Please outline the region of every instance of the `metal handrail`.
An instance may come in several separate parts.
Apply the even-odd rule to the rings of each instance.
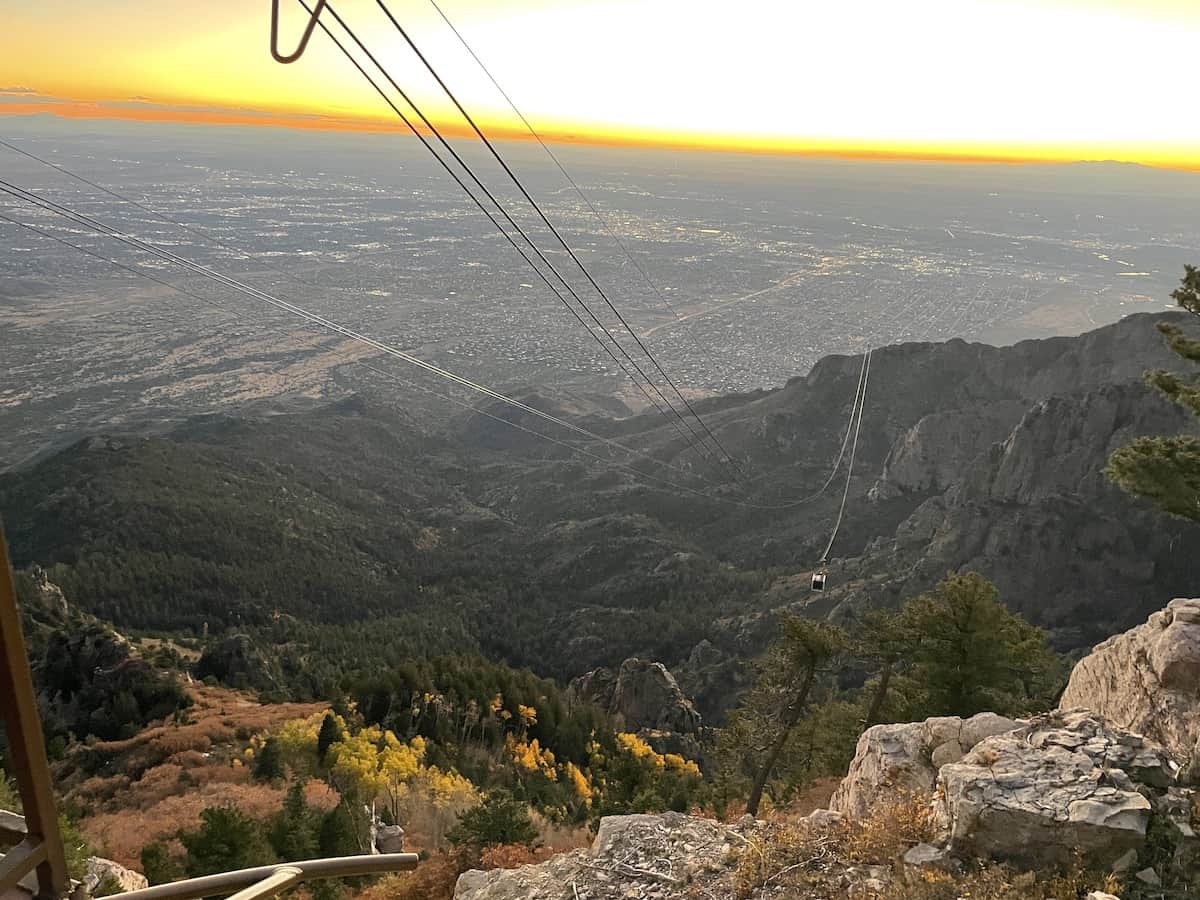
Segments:
[[[156,886],[121,894],[121,900],[197,900],[219,894],[235,892],[228,900],[264,900],[301,881],[324,878],[349,877],[414,870],[420,860],[416,853],[392,853],[318,859],[264,866],[205,876]]]

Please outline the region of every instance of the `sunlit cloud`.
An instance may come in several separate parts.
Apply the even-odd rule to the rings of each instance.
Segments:
[[[746,0],[444,0],[448,12],[544,136],[560,140],[778,152],[961,159],[1048,160],[1107,159],[1200,168],[1200,119],[1182,114],[1195,73],[1187,47],[1200,46],[1200,4],[1187,0]],[[319,32],[297,64],[281,67],[268,57],[265,5],[228,0],[129,1],[103,12],[63,0],[43,0],[10,17],[15,51],[0,58],[0,83],[22,84],[36,94],[73,98],[69,103],[47,100],[56,113],[215,123],[219,120],[292,127],[392,130],[399,125],[380,99]],[[488,130],[499,137],[520,137],[521,125],[428,5],[394,3],[417,39]],[[341,0],[337,6],[435,120],[460,133],[466,126],[368,0]],[[290,46],[304,23],[293,9],[285,18],[283,44]],[[0,102],[0,113],[18,111]]]

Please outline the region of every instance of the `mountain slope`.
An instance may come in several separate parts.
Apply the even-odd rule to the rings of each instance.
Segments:
[[[706,418],[746,472],[747,486],[713,485],[686,474],[701,469],[657,416],[579,419],[676,467],[635,464],[700,492],[682,491],[542,442],[533,448],[497,438],[501,424],[472,414],[429,433],[388,396],[369,396],[298,414],[189,420],[167,434],[90,438],[19,472],[0,475],[0,502],[18,565],[41,564],[83,605],[122,626],[214,631],[238,625],[277,628],[279,619],[349,629],[338,641],[358,644],[376,617],[392,622],[359,657],[476,649],[563,677],[636,655],[678,663],[703,639],[724,652],[754,654],[769,634],[770,610],[791,606],[816,615],[849,615],[865,605],[891,604],[934,583],[949,569],[976,568],[999,582],[1006,601],[1054,630],[1061,646],[1078,646],[1142,616],[1165,596],[1187,592],[1200,532],[1118,492],[1099,474],[1109,450],[1136,435],[1194,428],[1178,410],[1140,386],[1141,371],[1173,363],[1149,316],[1136,316],[1086,335],[995,347],[963,343],[895,345],[875,351],[859,451],[829,591],[813,600],[806,577],[828,539],[841,497],[842,475],[811,504],[789,505],[827,480],[843,438],[862,358],[830,357],[778,390],[705,401]]]

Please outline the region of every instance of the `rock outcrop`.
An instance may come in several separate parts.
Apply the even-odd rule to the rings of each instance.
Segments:
[[[939,768],[935,791],[937,815],[946,832],[947,846],[955,855],[1017,861],[1027,865],[1067,864],[1078,854],[1106,864],[1144,843],[1152,811],[1151,795],[1165,795],[1180,770],[1163,747],[1132,733],[1111,727],[1086,709],[1048,713],[1014,730],[983,739],[960,760]]]
[[[862,736],[847,775],[833,796],[830,808],[850,818],[863,818],[883,804],[910,799],[914,804],[932,804],[942,835],[939,845],[955,857],[1009,860],[1031,866],[1067,864],[1080,852],[1106,865],[1144,845],[1152,813],[1173,825],[1181,841],[1192,842],[1188,792],[1177,786],[1181,769],[1164,747],[1138,734],[1112,726],[1095,713],[1083,709],[1052,712],[1021,723],[988,712],[965,720],[949,717],[869,728]]]
[[[738,849],[746,843],[745,830],[755,824],[728,826],[716,821],[671,813],[660,815],[632,815],[603,818],[592,847],[554,856],[544,863],[509,870],[469,871],[458,879],[454,900],[570,900],[578,898],[636,898],[640,900],[663,900],[693,896],[729,897],[733,895],[733,873]]]
[[[921,722],[878,725],[868,729],[861,736],[847,774],[831,800],[831,809],[854,818],[863,818],[876,803],[903,793],[925,794],[932,790],[940,767],[957,761],[984,739],[1017,728],[1019,722],[991,713],[982,713],[966,720],[956,717],[935,717]]]
[[[1152,614],[1144,624],[1104,641],[1075,666],[1061,701],[1062,708],[1087,707],[1116,725],[1145,735],[1165,746],[1175,759],[1195,773],[1200,766],[1200,598],[1174,600],[1166,608]]]
[[[674,677],[662,663],[631,658],[624,661],[616,672],[607,668],[596,669],[573,680],[567,688],[566,699],[569,705],[592,704],[606,711],[616,720],[618,727],[631,731],[659,731],[687,734],[695,733],[700,727],[700,716],[692,703],[683,693]]]

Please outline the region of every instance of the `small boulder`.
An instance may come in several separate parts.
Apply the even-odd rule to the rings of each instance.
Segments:
[[[930,869],[949,870],[953,868],[953,859],[945,848],[926,843],[920,843],[909,849],[903,856],[903,862],[906,867],[918,869]]]
[[[89,857],[86,862],[86,871],[81,883],[88,895],[94,896],[101,887],[118,889],[122,893],[148,888],[148,881],[145,876],[108,859],[97,857]]]
[[[404,852],[405,831],[400,825],[384,825],[377,828],[375,838],[375,846],[379,853],[386,854]]]
[[[841,823],[845,818],[841,813],[828,809],[818,809],[799,820],[807,827],[817,829],[826,829]]]

